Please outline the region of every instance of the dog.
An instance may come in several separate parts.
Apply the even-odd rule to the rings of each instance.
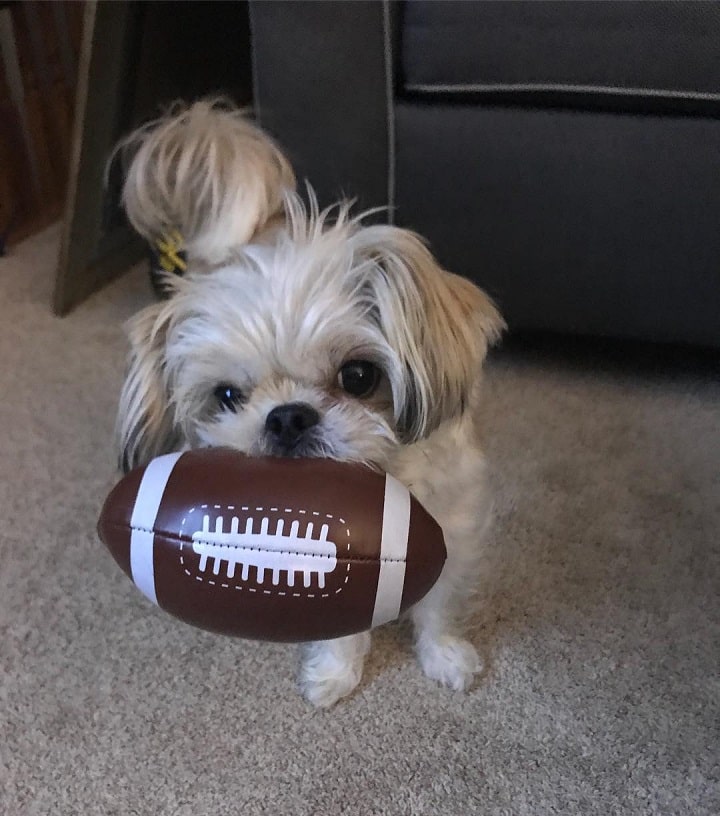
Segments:
[[[321,211],[310,186],[305,200],[297,191],[294,172],[277,144],[241,111],[218,100],[205,100],[174,110],[131,134],[120,146],[125,168],[123,204],[132,226],[150,242],[170,233],[183,235],[188,273],[164,279],[169,297],[143,309],[129,324],[130,357],[119,406],[117,429],[122,466],[126,470],[168,451],[208,446],[228,446],[251,456],[322,457],[366,464],[390,473],[404,483],[444,528],[448,558],[436,586],[409,612],[414,628],[416,654],[424,674],[450,689],[467,690],[481,667],[479,655],[461,631],[479,584],[479,563],[491,509],[475,413],[481,394],[481,368],[488,349],[506,327],[492,300],[468,280],[442,269],[417,234],[391,225],[365,225],[366,215],[353,216],[348,201]],[[299,679],[302,694],[315,706],[330,706],[358,686],[370,643],[369,632],[303,646]]]

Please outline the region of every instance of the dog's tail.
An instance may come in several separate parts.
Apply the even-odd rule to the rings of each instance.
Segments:
[[[282,212],[285,194],[295,188],[295,178],[288,161],[273,141],[249,120],[246,115],[223,100],[204,100],[182,108],[175,107],[166,115],[139,128],[120,143],[119,150],[126,166],[122,200],[130,222],[141,235],[153,244],[167,236],[180,233],[189,258],[210,264],[221,263],[233,249],[249,242],[275,216]]]

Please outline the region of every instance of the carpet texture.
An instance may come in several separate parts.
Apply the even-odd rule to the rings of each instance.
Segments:
[[[52,228],[0,261],[0,508],[0,813],[4,816],[86,816],[267,814],[292,816],[470,814],[541,816],[545,814],[715,816],[720,812],[720,556],[720,384],[713,364],[649,352],[650,360],[551,346],[504,346],[488,365],[484,424],[497,501],[495,534],[486,551],[482,607],[474,622],[473,640],[486,657],[487,671],[465,696],[438,689],[418,672],[403,624],[378,632],[362,687],[350,698],[325,713],[310,709],[294,691],[295,647],[223,639],[183,626],[144,601],[96,539],[95,520],[104,495],[115,479],[111,432],[124,363],[123,321],[152,297],[143,270],[134,270],[63,319],[52,318],[49,307],[58,233]]]

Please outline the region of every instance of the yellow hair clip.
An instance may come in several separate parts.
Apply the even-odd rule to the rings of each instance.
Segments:
[[[180,272],[186,272],[187,266],[182,247],[184,242],[180,233],[176,231],[172,231],[167,235],[155,241],[158,252],[158,263],[167,273]]]

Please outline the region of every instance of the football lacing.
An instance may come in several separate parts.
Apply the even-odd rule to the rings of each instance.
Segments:
[[[275,586],[279,585],[282,572],[288,586],[294,586],[296,572],[302,572],[304,587],[310,587],[312,576],[316,576],[319,588],[325,588],[325,574],[334,571],[337,565],[337,545],[328,539],[329,525],[322,524],[316,538],[314,522],[308,522],[302,535],[300,532],[300,521],[294,520],[291,524],[289,532],[285,534],[285,519],[278,519],[274,532],[269,531],[270,519],[264,516],[260,519],[260,529],[255,531],[255,518],[249,517],[245,522],[245,529],[240,531],[240,517],[232,516],[230,522],[230,531],[224,532],[224,516],[215,517],[215,530],[210,530],[210,515],[205,513],[201,529],[192,534],[194,552],[200,556],[199,572],[206,572],[210,561],[213,575],[219,575],[223,567],[229,580],[234,578],[237,566],[241,566],[240,580],[249,581],[249,567],[254,567],[256,571],[256,584],[263,584],[266,570],[272,572],[271,582]]]

